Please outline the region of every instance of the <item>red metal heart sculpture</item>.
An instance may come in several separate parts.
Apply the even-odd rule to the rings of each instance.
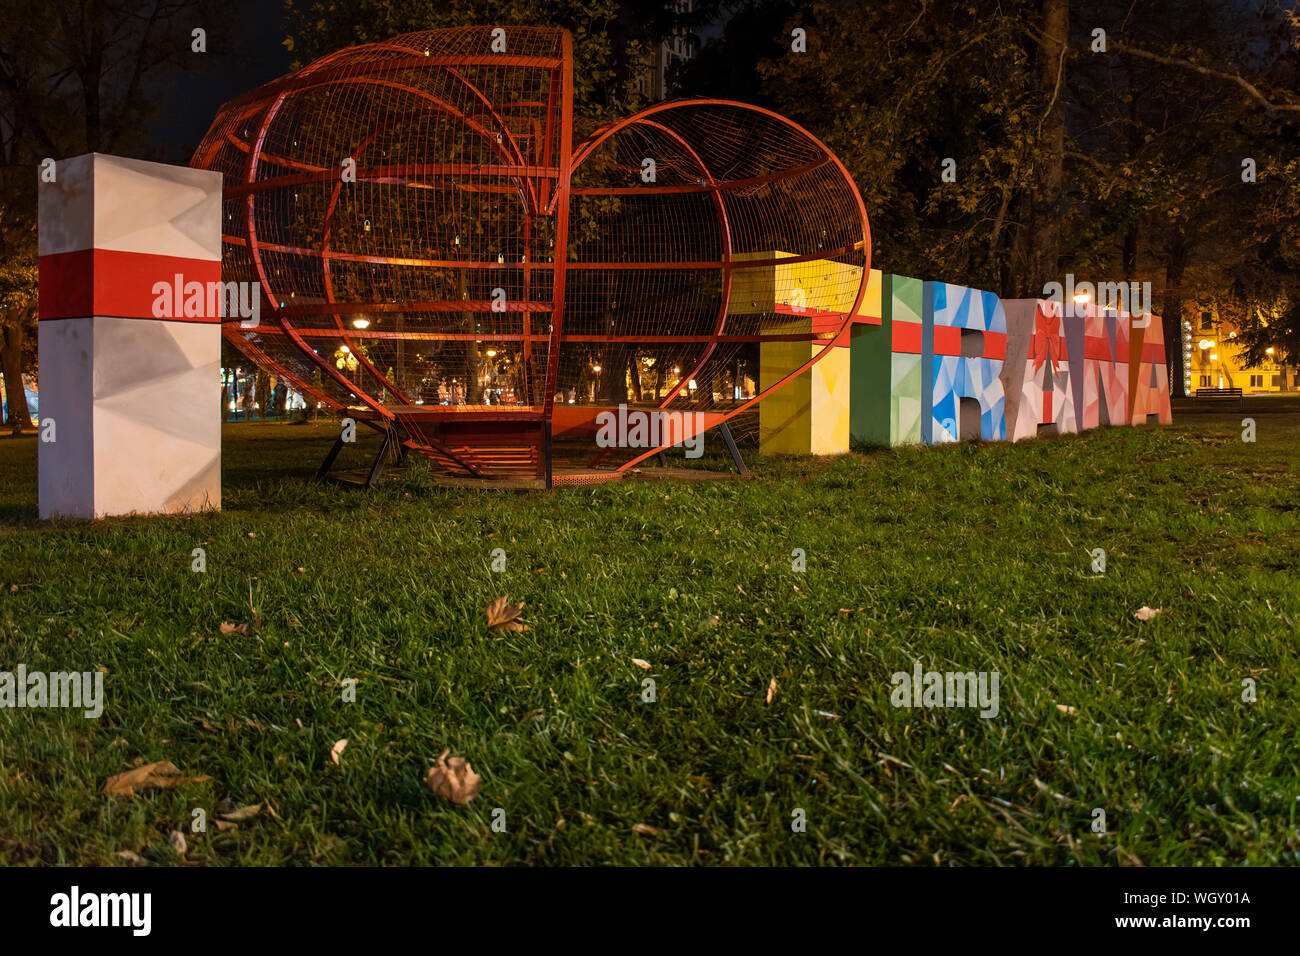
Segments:
[[[574,147],[571,37],[559,29],[474,27],[416,33],[340,51],[224,105],[191,164],[223,172],[224,280],[259,283],[267,314],[255,328],[232,318],[224,334],[250,358],[315,401],[393,434],[458,475],[540,474],[549,455],[613,477],[671,442],[599,448],[593,441],[598,413],[622,405],[651,413],[683,411],[686,430],[706,429],[744,412],[818,361],[847,331],[863,300],[870,267],[870,230],[862,199],[843,165],[817,138],[776,113],[732,101],[692,100],[662,103],[596,130]]]

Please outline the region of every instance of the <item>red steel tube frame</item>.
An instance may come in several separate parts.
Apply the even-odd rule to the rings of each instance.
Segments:
[[[704,368],[720,343],[796,341],[825,342],[808,360],[736,407],[708,414],[713,425],[733,419],[814,366],[849,327],[861,307],[870,277],[871,237],[865,205],[844,164],[820,140],[798,124],[770,110],[729,100],[703,99],[659,103],[606,125],[573,147],[572,39],[567,31],[559,31],[559,57],[508,55],[432,56],[396,42],[338,51],[291,75],[231,101],[224,112],[245,108],[229,124],[256,122],[256,133],[245,143],[229,129],[195,156],[194,165],[209,164],[224,143],[247,153],[240,180],[225,190],[226,199],[244,200],[243,234],[223,235],[225,244],[244,247],[276,321],[261,334],[284,336],[349,395],[365,405],[380,420],[400,422],[403,412],[391,409],[309,346],[308,338],[337,337],[352,341],[341,316],[367,311],[482,312],[494,308],[489,303],[467,301],[335,302],[330,266],[332,260],[389,265],[523,270],[524,298],[506,303],[507,311],[523,315],[521,334],[377,331],[366,336],[378,339],[514,341],[524,347],[523,386],[531,405],[473,413],[476,421],[552,418],[564,343],[661,342],[704,345],[699,357],[658,404],[665,409]],[[363,255],[330,249],[330,226],[342,186],[336,171],[264,151],[269,130],[290,94],[340,83],[368,84],[397,90],[428,103],[427,108],[455,117],[501,152],[501,163],[413,163],[357,168],[357,181],[412,184],[412,177],[499,176],[511,182],[454,184],[470,191],[515,193],[523,205],[525,237],[536,215],[554,215],[554,251],[551,261],[479,262]],[[717,315],[709,335],[633,335],[565,334],[565,277],[570,269],[664,270],[721,269],[722,283]],[[707,191],[717,217],[723,252],[721,261],[568,261],[570,196],[666,195]],[[729,190],[761,187],[829,166],[848,187],[853,203],[843,212],[861,225],[862,242],[836,249],[736,261],[726,199]],[[836,333],[725,334],[735,271],[826,259],[861,251],[863,266],[856,294]],[[817,159],[773,172],[732,180],[718,179],[687,138],[655,118],[672,110],[718,107],[748,111],[781,123],[819,151]],[[620,132],[639,125],[671,138],[700,171],[700,184],[572,187],[573,176],[601,145]],[[259,242],[255,208],[257,195],[286,186],[334,180],[320,249]],[[326,302],[281,307],[261,250],[318,258],[323,269]],[[552,74],[546,102],[496,104],[460,70],[477,66],[545,68]],[[438,69],[468,92],[476,107],[469,114],[430,92],[385,76],[414,67]],[[501,111],[545,106],[545,130],[538,155],[525,156]],[[343,411],[346,405],[289,371],[228,323],[226,337],[305,392]],[[354,350],[366,372],[408,405],[410,399],[359,350]],[[538,269],[552,273],[550,302],[531,300],[531,274]],[[539,384],[532,370],[533,343],[547,341],[546,373]],[[409,54],[360,64],[337,62],[361,50]],[[330,315],[336,329],[296,328],[296,317]],[[300,172],[257,179],[262,160]],[[533,331],[528,316],[541,311],[551,312],[550,331]],[[617,470],[623,471],[671,446],[663,445],[632,458]],[[361,154],[388,126],[379,125],[353,151]]]

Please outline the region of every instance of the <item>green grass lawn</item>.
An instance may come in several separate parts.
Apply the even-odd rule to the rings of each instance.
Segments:
[[[0,710],[0,863],[123,865],[123,851],[155,864],[1227,864],[1300,863],[1300,511],[1300,415],[1261,415],[1257,443],[1243,444],[1238,415],[1028,442],[858,453],[830,460],[749,458],[755,481],[632,483],[520,493],[440,489],[422,469],[370,493],[312,482],[332,426],[232,425],[225,432],[224,512],[204,516],[42,524],[35,520],[36,439],[0,439],[0,670],[106,671],[104,715],[95,721],[70,710]],[[1001,709],[989,720],[974,710],[894,708],[890,675],[920,662],[925,670],[998,672]],[[108,776],[160,759],[212,780],[125,798],[100,793]],[[424,775],[446,747],[483,775],[481,796],[465,807],[431,794]],[[225,832],[190,833],[191,813],[261,803],[274,809]],[[525,602],[526,632],[492,634],[483,609],[505,593]],[[167,843],[176,828],[189,837],[184,858]],[[221,634],[221,623],[258,623],[248,634]],[[206,548],[207,572],[191,572],[193,548]],[[1092,572],[1092,549],[1106,549],[1106,573]],[[1145,624],[1133,616],[1144,604],[1164,612]],[[1107,833],[1091,832],[1095,808],[1105,810]],[[492,549],[505,549],[506,571],[492,572]],[[793,549],[806,551],[806,573],[792,571]],[[1257,702],[1242,701],[1245,678],[1256,681]],[[643,703],[643,679],[653,678],[658,699]],[[356,703],[343,701],[343,680],[356,680]],[[350,741],[336,766],[329,751],[341,738]],[[806,832],[791,832],[796,809],[806,814]]]

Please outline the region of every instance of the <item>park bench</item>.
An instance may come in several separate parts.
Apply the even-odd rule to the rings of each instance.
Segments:
[[[1206,398],[1217,399],[1236,399],[1244,405],[1243,389],[1239,388],[1198,388],[1194,396],[1198,399]]]

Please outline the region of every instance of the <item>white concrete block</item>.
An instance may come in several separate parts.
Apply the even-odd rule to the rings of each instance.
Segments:
[[[56,182],[41,184],[38,200],[40,223],[38,249],[41,256],[88,249],[133,252],[214,261],[221,260],[221,173],[102,154],[87,154],[55,163]]]
[[[122,514],[187,512],[220,507],[220,376],[221,330],[217,316],[176,322],[153,318],[148,291],[156,280],[170,284],[189,259],[196,274],[219,274],[221,177],[218,173],[89,153],[56,164],[56,182],[41,184],[39,245],[42,258],[42,294],[51,303],[61,300],[71,318],[44,316],[39,325],[41,418],[54,420],[54,440],[39,445],[39,516],[88,518]],[[91,289],[86,311],[104,289],[114,293],[103,298],[130,307],[113,315],[79,315],[84,289]],[[96,262],[100,252],[113,252],[118,269]],[[63,256],[93,250],[95,255]]]

